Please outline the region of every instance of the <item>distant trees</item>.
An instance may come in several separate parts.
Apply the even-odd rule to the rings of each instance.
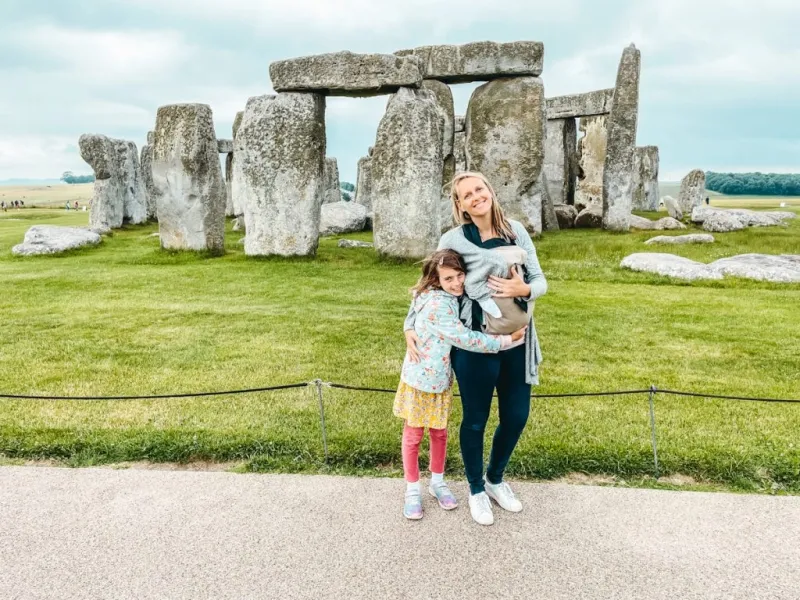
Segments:
[[[355,190],[355,185],[352,183],[345,181],[344,181],[340,183],[340,187],[344,190],[350,192],[354,192]]]
[[[341,196],[343,201],[352,201],[353,197],[351,193],[352,192],[344,191],[346,190],[341,190]]]
[[[70,171],[65,171],[59,179],[68,184],[74,184],[94,182],[96,177],[93,175],[75,175]]]
[[[706,175],[706,188],[720,193],[732,195],[767,195],[790,196],[800,196],[800,174],[752,173],[718,173],[708,171]]]

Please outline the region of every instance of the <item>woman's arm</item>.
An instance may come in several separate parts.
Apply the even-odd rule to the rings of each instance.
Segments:
[[[532,301],[546,293],[547,289],[547,283],[539,263],[535,248],[528,233],[521,224],[512,221],[512,226],[517,237],[516,244],[526,252],[525,266],[527,271],[524,279],[520,273],[512,273],[511,277],[507,279],[491,276],[489,280],[489,287],[494,290],[497,297],[522,298],[526,301]]]

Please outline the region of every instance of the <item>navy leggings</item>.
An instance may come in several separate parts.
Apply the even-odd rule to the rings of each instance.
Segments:
[[[460,442],[462,457],[471,494],[484,492],[483,465],[483,450],[484,434],[488,419],[494,390],[498,392],[499,424],[494,435],[486,476],[491,484],[501,483],[504,471],[527,422],[530,410],[531,385],[525,383],[525,345],[493,354],[482,354],[455,348],[452,352],[452,364],[459,386],[463,410],[463,418],[460,428]]]

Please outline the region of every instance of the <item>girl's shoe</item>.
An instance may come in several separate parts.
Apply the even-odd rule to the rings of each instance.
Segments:
[[[457,508],[458,502],[445,482],[434,484],[430,484],[428,490],[431,495],[436,498],[440,507],[445,510],[451,510]]]
[[[408,519],[413,520],[420,520],[423,516],[422,501],[420,492],[415,490],[410,491],[406,491],[403,511],[403,515]]]

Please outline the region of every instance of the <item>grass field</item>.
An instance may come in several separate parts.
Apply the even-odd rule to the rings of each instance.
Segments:
[[[160,251],[154,225],[123,229],[95,248],[57,257],[15,258],[9,250],[34,223],[85,224],[87,213],[27,209],[0,214],[0,393],[80,395],[150,394],[248,388],[321,379],[355,385],[393,388],[397,383],[405,345],[400,330],[417,266],[380,261],[370,249],[340,250],[334,238],[322,240],[317,259],[250,259],[243,256],[237,233],[228,231],[226,255],[218,258]],[[659,387],[712,393],[800,398],[800,286],[733,280],[687,283],[619,269],[619,260],[630,252],[650,250],[641,243],[656,233],[612,234],[600,231],[575,230],[546,235],[536,243],[550,289],[536,305],[536,321],[545,357],[539,394]],[[0,453],[6,460],[53,459],[75,465],[142,461],[236,461],[245,470],[320,471],[397,474],[400,467],[399,436],[401,423],[391,415],[392,395],[324,389],[330,460],[323,463],[317,402],[313,387],[297,390],[204,399],[104,402],[0,400]],[[732,489],[800,492],[800,406],[658,396],[656,402],[662,472]],[[653,471],[647,395],[534,400],[531,420],[508,471],[514,476],[553,478],[579,472],[640,481]],[[665,249],[703,262],[744,252],[800,253],[800,218],[786,228],[757,229],[718,235],[716,245]],[[452,430],[449,467],[459,473],[457,429]],[[348,237],[370,239],[367,232]],[[452,423],[461,419],[457,406]]]
[[[92,196],[94,183],[87,184],[32,186],[0,186],[0,200],[5,200],[7,204],[11,201],[20,200],[25,203],[26,208],[62,208],[68,200],[72,205],[77,200],[81,207],[87,205]]]

